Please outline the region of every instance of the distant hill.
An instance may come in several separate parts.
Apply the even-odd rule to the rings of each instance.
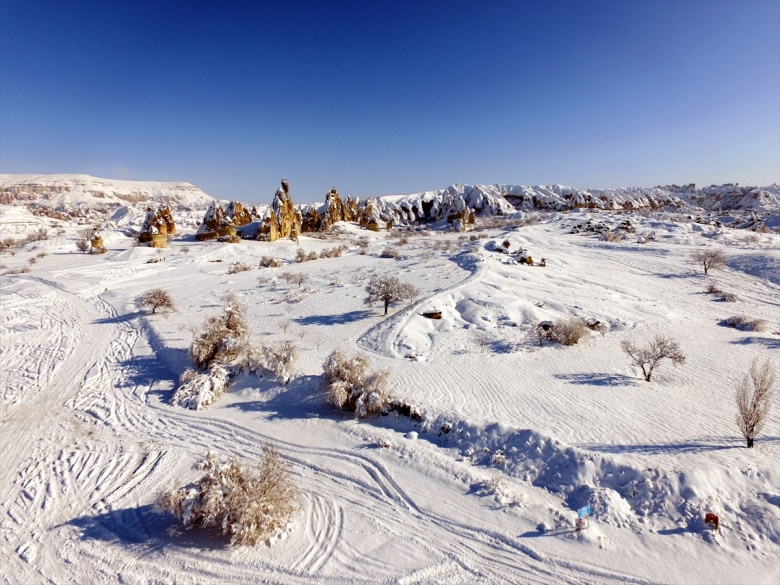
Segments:
[[[213,198],[191,183],[181,182],[130,181],[99,178],[81,174],[0,174],[0,204],[24,205],[34,210],[57,212],[69,215],[87,215],[91,212],[104,213],[126,206],[140,208],[165,204],[176,210],[205,209]]]

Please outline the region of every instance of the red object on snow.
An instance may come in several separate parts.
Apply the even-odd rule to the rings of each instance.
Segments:
[[[716,530],[719,530],[719,517],[712,513],[707,513],[705,517],[705,523],[709,526]]]

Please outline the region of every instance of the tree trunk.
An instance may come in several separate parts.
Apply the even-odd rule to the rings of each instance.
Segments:
[[[754,444],[754,439],[752,438],[747,438],[747,448],[753,448]]]

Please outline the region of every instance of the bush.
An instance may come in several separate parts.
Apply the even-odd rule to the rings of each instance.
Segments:
[[[342,245],[332,248],[327,248],[323,249],[320,253],[319,258],[337,258],[342,256],[343,252],[347,251],[348,247],[344,245]]]
[[[225,306],[221,315],[211,317],[207,320],[204,330],[192,344],[189,351],[191,357],[198,368],[204,370],[210,367],[213,362],[218,361],[228,364],[239,356],[244,347],[247,334],[246,309],[232,295],[227,297]]]
[[[324,371],[323,382],[328,402],[344,410],[355,413],[357,417],[362,418],[370,414],[378,413],[387,405],[390,400],[388,393],[388,375],[386,371],[368,372],[368,360],[365,355],[359,353],[351,359],[338,350],[334,350],[326,360],[323,366]]]
[[[282,264],[277,260],[273,258],[267,256],[263,256],[260,261],[259,267],[278,267]]]
[[[581,318],[573,317],[556,323],[552,330],[552,338],[563,345],[569,346],[577,344],[580,340],[588,334],[589,330],[587,323]]]
[[[383,249],[380,254],[380,258],[391,258],[395,259],[399,257],[399,251],[394,248],[388,246]]]
[[[743,331],[760,332],[766,331],[767,327],[767,321],[760,319],[752,319],[743,315],[737,315],[725,319],[721,321],[722,325],[735,328]]]
[[[175,516],[188,526],[220,529],[223,534],[230,535],[232,545],[252,545],[272,537],[284,528],[298,510],[299,493],[291,479],[289,470],[276,448],[269,444],[265,448],[259,469],[249,468],[236,459],[223,461],[212,453],[192,468],[206,471],[196,484],[161,494],[157,501],[158,508]]]
[[[298,357],[297,346],[291,341],[284,341],[274,346],[265,346],[262,350],[264,367],[285,384],[287,384],[295,376],[295,363]]]
[[[194,410],[201,410],[208,407],[219,399],[226,391],[230,383],[231,374],[222,364],[213,364],[207,372],[199,372],[188,368],[179,379],[180,385],[174,394],[170,402],[171,405]]]
[[[710,283],[705,289],[705,293],[708,294],[718,294],[722,293],[722,290],[716,285],[712,283]]]
[[[152,313],[155,314],[157,309],[166,309],[172,311],[176,311],[175,304],[167,291],[157,288],[145,292],[138,301],[138,307],[152,307]]]
[[[251,267],[238,261],[237,261],[231,265],[228,271],[229,274],[234,274],[252,270]]]
[[[89,251],[91,247],[90,241],[86,239],[81,239],[76,242],[76,247],[78,251],[85,252]]]
[[[737,302],[738,300],[738,296],[734,293],[726,292],[722,292],[717,296],[718,300],[725,302]]]

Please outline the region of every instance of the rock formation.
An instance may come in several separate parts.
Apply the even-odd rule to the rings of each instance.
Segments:
[[[377,209],[376,208],[372,199],[368,199],[365,204],[360,213],[359,222],[361,226],[368,230],[377,232],[380,231],[380,222],[382,219]]]
[[[176,232],[176,227],[169,207],[162,205],[155,211],[151,208],[148,208],[146,217],[142,225],[138,240],[142,244],[147,244],[151,247],[162,248],[166,247],[168,235],[174,235]]]
[[[340,221],[353,222],[358,221],[359,216],[357,200],[348,197],[343,201],[334,187],[326,194],[325,213],[323,223],[320,227],[320,230],[328,231],[336,223]]]
[[[195,237],[199,241],[215,239],[228,242],[234,243],[239,241],[236,235],[236,227],[232,218],[228,216],[220,204],[214,200],[210,205],[198,230]]]
[[[289,194],[289,185],[286,178],[281,181],[281,186],[277,191],[271,206],[262,221],[258,234],[258,239],[268,241],[274,241],[281,238],[290,238],[297,241],[301,231],[302,214],[295,209]]]
[[[231,201],[225,209],[226,216],[231,219],[235,227],[239,227],[247,225],[253,221],[252,214],[239,202],[235,201]]]
[[[90,238],[90,253],[97,254],[102,254],[107,252],[106,248],[103,241],[103,234],[98,230],[94,230]]]

